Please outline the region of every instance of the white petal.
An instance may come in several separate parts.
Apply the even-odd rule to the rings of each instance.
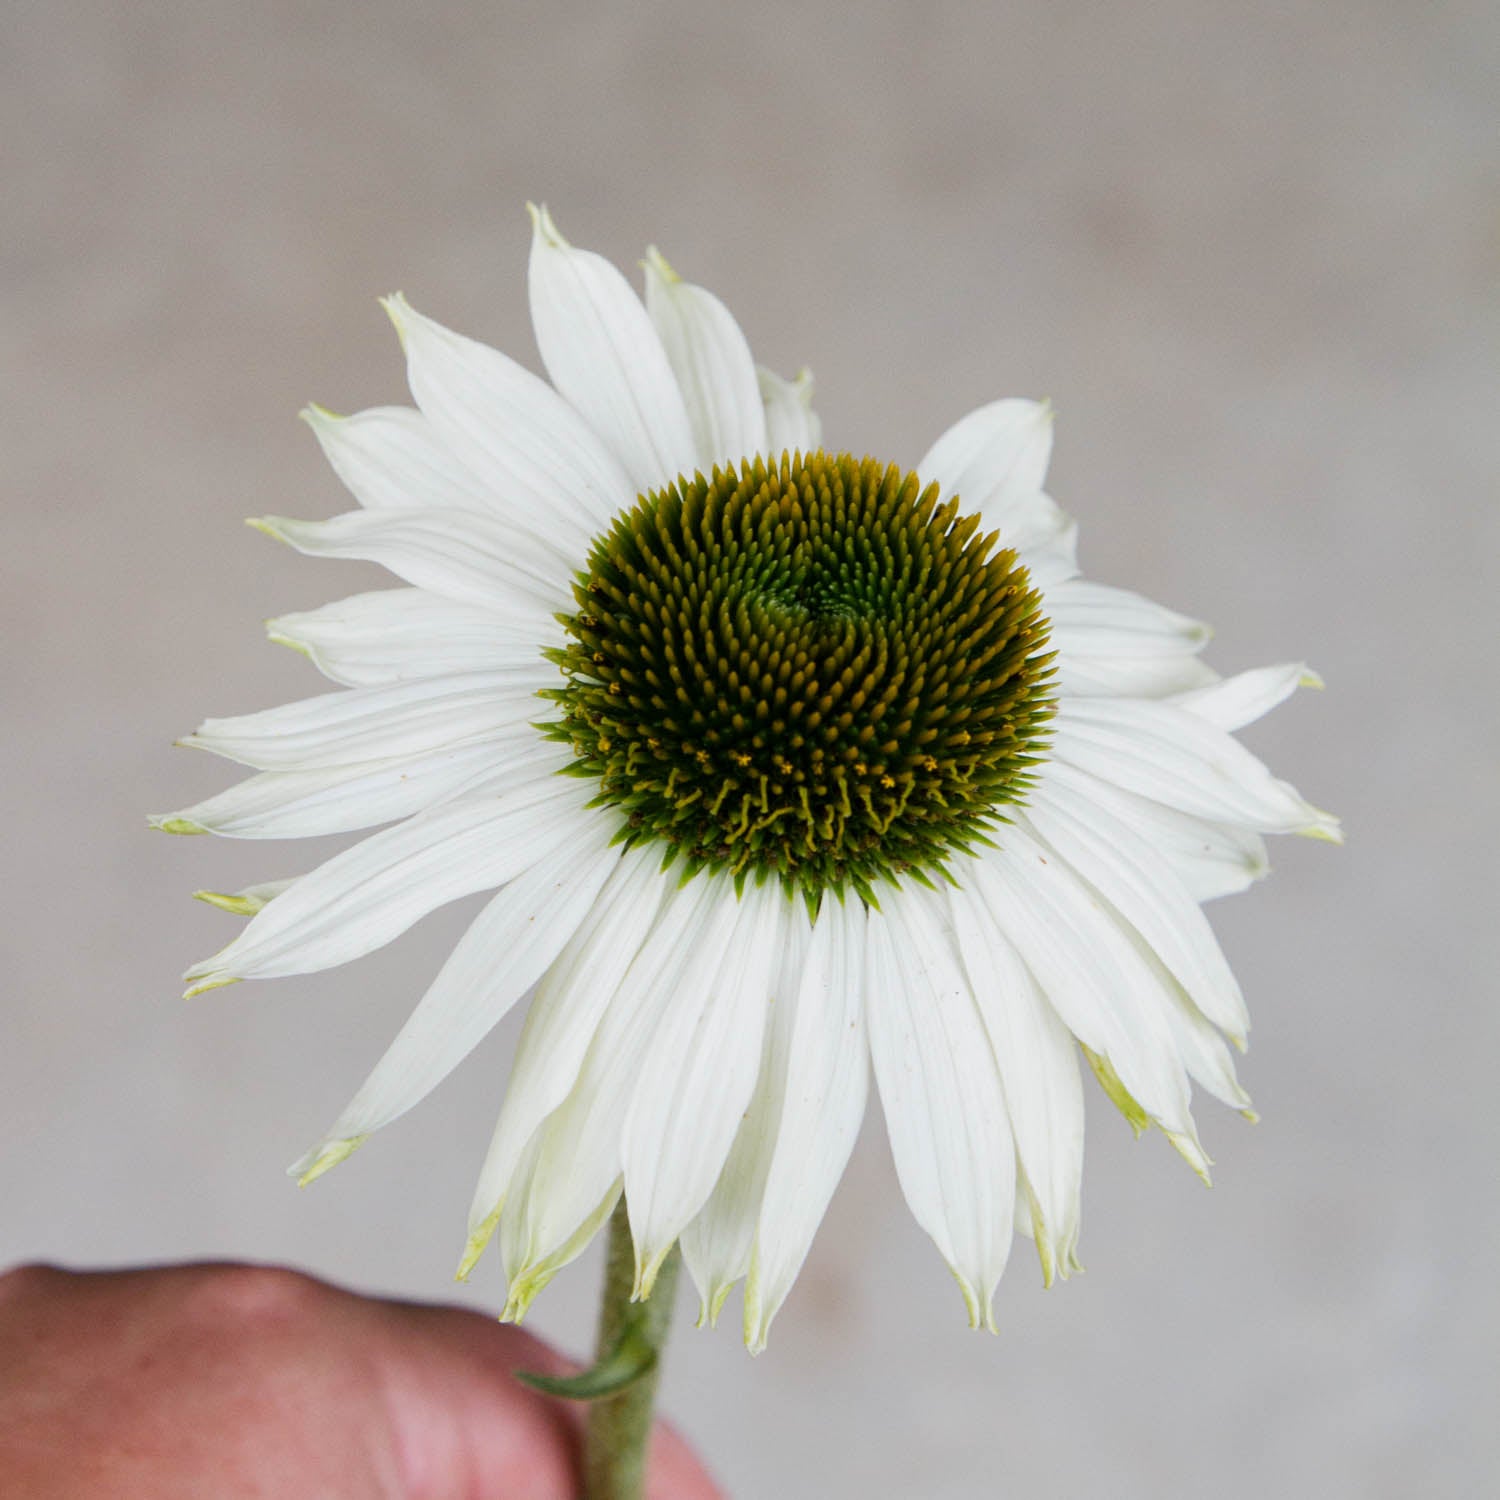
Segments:
[[[707,473],[714,464],[731,463],[766,450],[766,424],[754,362],[747,340],[727,307],[707,290],[684,281],[653,247],[646,258],[646,305],[685,401],[700,464]]]
[[[655,489],[697,467],[692,434],[683,397],[659,337],[641,303],[620,272],[603,257],[574,248],[562,239],[545,208],[533,211],[534,230],[529,270],[532,318],[539,349],[553,385],[609,444],[639,491]]]
[[[1052,448],[1053,415],[1049,404],[1019,399],[1003,399],[975,410],[948,429],[920,461],[916,471],[924,484],[938,481],[945,497],[958,495],[964,514],[982,513],[986,529],[998,529],[1001,545],[1023,551],[1042,547],[1072,533],[1069,519],[1042,489]]]
[[[789,905],[783,914],[787,923],[771,952],[778,961],[755,1088],[722,1171],[708,1199],[680,1237],[685,1262],[700,1294],[699,1326],[714,1324],[733,1285],[748,1271],[761,1201],[779,1130],[786,1081],[810,929],[803,907]]]
[[[506,610],[528,609],[544,618],[571,608],[570,574],[552,553],[504,522],[478,513],[431,508],[418,510],[353,511],[317,523],[272,516],[254,519],[250,524],[307,555],[380,563],[405,581],[453,599],[484,606],[497,602]]]
[[[1132,830],[1159,852],[1171,866],[1195,901],[1201,902],[1245,890],[1269,871],[1264,840],[1252,831],[1194,817],[1122,789],[1054,758],[1038,769],[1040,782],[1066,786],[1071,794]]]
[[[530,668],[524,671],[478,673],[375,687],[345,689],[242,716],[208,719],[181,742],[262,770],[297,771],[350,766],[398,756],[412,757],[483,741],[492,741],[519,730],[544,714],[545,701],[537,697],[539,672]]]
[[[1256,721],[1288,698],[1299,686],[1322,687],[1322,679],[1303,662],[1293,662],[1246,671],[1207,686],[1182,693],[1173,700],[1177,706],[1195,714],[1221,729],[1232,732]]]
[[[972,1326],[993,1327],[992,1297],[1010,1250],[1016,1189],[1015,1150],[996,1062],[935,895],[913,886],[882,893],[882,910],[870,918],[866,985],[871,1053],[898,1176],[913,1215],[938,1246],[963,1291]]]
[[[1036,1242],[1046,1284],[1076,1269],[1084,1138],[1084,1102],[1073,1037],[1047,1001],[1038,983],[970,886],[947,891],[961,956],[1000,1071],[1024,1180],[1021,1195],[1027,1210],[1023,1217]]]
[[[238,838],[286,838],[316,836],[370,827],[410,816],[464,785],[483,769],[507,758],[504,748],[498,743],[482,743],[416,757],[404,756],[357,765],[305,771],[263,772],[185,810],[151,822],[172,832],[207,832]]]
[[[547,775],[502,796],[452,803],[370,836],[320,866],[263,909],[228,948],[190,969],[185,977],[199,990],[237,979],[313,972],[352,960],[391,941],[427,913],[466,894],[508,882],[530,866],[558,840],[605,814],[584,807],[592,789],[571,777]]]
[[[548,968],[583,920],[620,856],[608,848],[610,829],[606,819],[595,818],[568,831],[531,867],[503,888],[472,923],[397,1037],[320,1144],[290,1169],[299,1178],[316,1171],[319,1161],[385,1126],[419,1102],[461,1062]]]
[[[1046,606],[1055,646],[1087,656],[1171,656],[1198,653],[1212,637],[1211,628],[1132,592],[1082,579],[1071,579],[1047,590]]]
[[[649,844],[627,851],[619,859],[599,897],[537,987],[517,1049],[494,1135],[479,1177],[470,1211],[471,1252],[477,1256],[505,1199],[521,1154],[545,1117],[565,1099],[574,1084],[602,1015],[614,998],[656,920],[667,885],[659,872],[660,854]]]
[[[465,603],[417,588],[401,587],[356,595],[310,611],[291,613],[266,622],[270,639],[306,654],[326,677],[348,686],[379,685],[535,663],[539,663],[542,649],[559,644],[564,637],[560,627],[547,628],[534,608],[511,611]]]
[[[1242,993],[1201,909],[1166,860],[1145,840],[1124,824],[1055,782],[1042,782],[1028,797],[1027,816],[1032,825],[1140,936],[1209,1019],[1243,1043],[1250,1022]]]
[[[1087,656],[1061,651],[1056,660],[1056,682],[1059,693],[1065,697],[1125,697],[1162,698],[1209,686],[1218,681],[1218,675],[1197,656],[1123,656],[1109,657]]]
[[[507,514],[543,534],[561,525],[571,545],[600,529],[618,510],[633,503],[636,489],[617,460],[577,411],[544,381],[493,348],[455,332],[420,314],[398,295],[385,304],[403,342],[411,390],[424,415],[460,459],[506,507]]]
[[[1115,921],[1058,856],[1036,842],[1018,823],[1011,823],[996,836],[1004,846],[975,860],[955,863],[955,878],[984,904],[996,924],[1011,941],[1062,1020],[1083,1043],[1112,1064],[1129,1093],[1147,1113],[1177,1135],[1192,1136],[1188,1081],[1166,1015],[1167,1006]]]
[[[419,412],[408,407],[380,406],[344,418],[317,406],[309,406],[301,414],[316,436],[332,467],[360,505],[368,509],[411,509],[430,504],[440,508],[491,510],[502,509],[487,486],[457,459],[429,421]]]
[[[782,947],[782,931],[789,903],[778,882],[747,886],[737,901],[730,880],[715,876],[724,886],[720,900],[735,903],[734,924],[728,939],[714,951],[719,965],[710,984],[676,984],[662,1011],[644,1058],[625,1120],[621,1144],[626,1196],[636,1253],[637,1295],[647,1295],[659,1266],[693,1216],[702,1208],[722,1171],[752,1093],[761,1062],[763,1033]]]
[[[1060,759],[1130,790],[1196,816],[1265,832],[1301,833],[1338,841],[1338,820],[1307,803],[1290,784],[1273,777],[1267,768],[1226,733],[1189,711],[1158,701],[1095,698],[1064,700],[1059,704],[1051,750]]]
[[[538,1131],[528,1189],[518,1201],[509,1198],[500,1219],[501,1249],[515,1299],[518,1287],[534,1295],[617,1182],[621,1169],[621,1139],[626,1111],[637,1084],[660,1013],[680,984],[691,994],[712,983],[737,912],[732,899],[724,901],[718,880],[700,876],[679,889],[669,873],[657,875],[665,888],[662,912],[605,1012],[572,1090]]]
[[[798,1274],[859,1133],[868,1094],[869,1063],[865,1019],[864,982],[867,912],[858,900],[843,905],[827,897],[811,934],[794,1008],[793,1030],[786,1057],[781,1121],[761,1203],[745,1294],[745,1341],[753,1353],[763,1349],[772,1322]]]
[[[766,449],[769,457],[776,460],[785,452],[809,454],[821,447],[821,422],[812,407],[813,383],[811,373],[805,369],[790,383],[763,366],[757,366],[757,379],[764,410],[767,433]]]
[[[1059,689],[1064,695],[1161,696],[1212,683],[1217,675],[1195,658],[1213,634],[1209,627],[1131,592],[1073,577],[1045,589],[1045,609],[1051,625],[1051,642],[1059,654],[1057,668]]]

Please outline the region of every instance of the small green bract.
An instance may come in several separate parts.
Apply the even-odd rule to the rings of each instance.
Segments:
[[[743,461],[645,495],[596,540],[573,589],[578,612],[563,618],[570,642],[552,654],[567,683],[550,693],[564,712],[546,731],[573,746],[576,772],[600,780],[599,803],[619,808],[623,839],[661,841],[666,865],[681,860],[684,879],[706,866],[760,879],[775,876],[816,905],[825,891],[853,891],[875,905],[874,884],[908,874],[927,881],[949,854],[981,838],[1025,792],[1054,708],[1047,623],[1025,568],[952,497],[938,504],[938,486],[871,459],[815,452]]]

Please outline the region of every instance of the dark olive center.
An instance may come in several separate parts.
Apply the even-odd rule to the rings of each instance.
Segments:
[[[597,539],[574,588],[577,612],[565,620],[570,642],[553,655],[567,682],[552,693],[563,712],[547,731],[572,745],[579,773],[598,777],[601,803],[618,808],[628,841],[656,840],[687,877],[703,867],[778,877],[816,903],[824,890],[852,890],[873,903],[878,879],[936,871],[952,851],[967,847],[1023,796],[1043,748],[1053,703],[1047,621],[1024,567],[952,499],[893,466],[820,453],[748,461],[644,496]]]

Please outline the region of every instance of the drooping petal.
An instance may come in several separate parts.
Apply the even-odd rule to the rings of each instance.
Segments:
[[[598,433],[548,383],[488,345],[463,336],[426,317],[397,295],[384,304],[404,344],[411,392],[427,419],[467,467],[483,479],[512,520],[544,535],[560,526],[570,545],[593,534],[635,498],[636,488]]]
[[[171,815],[152,819],[153,825],[171,832],[203,832],[238,838],[288,838],[317,836],[371,827],[410,816],[464,785],[487,766],[507,760],[503,741],[478,743],[417,757],[403,756],[358,765],[292,772],[261,772],[210,798]]]
[[[1177,706],[1195,714],[1226,731],[1233,732],[1259,719],[1286,699],[1299,687],[1323,687],[1322,678],[1302,661],[1249,670],[1209,685],[1179,694],[1173,701]]]
[[[1001,545],[1025,552],[1047,546],[1071,534],[1071,522],[1042,488],[1052,448],[1053,413],[1047,403],[1005,398],[975,410],[945,431],[916,467],[922,482],[938,482],[945,496],[958,495],[965,515],[979,511],[987,529],[998,529]]]
[[[620,857],[608,847],[612,830],[607,818],[592,818],[576,825],[494,897],[467,930],[399,1034],[323,1140],[290,1169],[303,1180],[317,1174],[321,1161],[345,1156],[348,1143],[361,1140],[413,1107],[459,1064],[545,972],[579,926]]]
[[[783,452],[810,454],[821,447],[821,422],[812,406],[813,382],[811,372],[804,369],[793,382],[787,381],[764,366],[757,366],[757,379],[764,410],[767,433],[767,451],[771,458],[778,459]]]
[[[190,969],[185,976],[198,991],[237,979],[314,972],[349,961],[388,943],[427,913],[466,894],[508,882],[537,861],[554,843],[603,815],[585,806],[592,789],[573,778],[547,773],[500,796],[453,802],[370,836],[318,867],[265,907],[226,949]]]
[[[1267,874],[1269,867],[1264,839],[1253,831],[1195,817],[1123,789],[1054,758],[1039,768],[1038,782],[1063,786],[1089,808],[1105,815],[1106,822],[1117,821],[1135,832],[1171,866],[1195,901],[1202,902],[1244,890]]]
[[[1032,825],[1141,937],[1209,1020],[1243,1043],[1250,1021],[1241,991],[1202,911],[1170,866],[1147,841],[1125,825],[1070,792],[1066,785],[1052,780],[1034,788],[1028,799],[1027,817]]]
[[[531,609],[542,625],[557,611],[570,609],[569,566],[547,548],[495,518],[473,512],[432,509],[353,511],[317,523],[273,516],[255,518],[250,524],[307,555],[378,563],[407,582],[452,599],[483,606],[498,600],[510,610]]]
[[[504,508],[483,481],[459,461],[429,421],[420,412],[407,407],[388,406],[368,409],[344,418],[313,404],[300,413],[317,439],[332,468],[361,506],[368,509],[411,509],[430,504],[444,509],[475,510],[504,514]]]
[[[999,1068],[1023,1177],[1019,1198],[1026,1210],[1022,1220],[1035,1240],[1046,1284],[1076,1269],[1084,1143],[1084,1101],[1073,1038],[981,898],[961,879],[967,863],[959,862],[959,886],[947,891],[962,960]]]
[[[304,771],[342,767],[400,756],[413,757],[483,741],[492,741],[540,716],[546,704],[536,696],[543,674],[530,667],[520,671],[479,673],[332,692],[242,716],[207,720],[180,742],[265,771]]]
[[[1299,833],[1340,842],[1337,819],[1306,802],[1291,785],[1272,776],[1269,770],[1226,732],[1185,709],[1159,701],[1094,698],[1061,701],[1051,748],[1057,757],[1134,792],[1196,816],[1265,832]]]
[[[1111,1063],[1131,1097],[1170,1133],[1192,1137],[1188,1079],[1160,999],[1151,992],[1131,949],[1110,917],[1060,860],[1013,823],[996,836],[1002,846],[958,867],[958,884],[971,890],[1020,955],[1059,1016],[1081,1042]]]
[[[700,1293],[699,1326],[715,1324],[726,1297],[749,1267],[757,1217],[779,1129],[797,1006],[811,930],[801,906],[789,906],[778,950],[759,1069],[755,1085],[723,1169],[707,1201],[681,1234],[684,1261]]]
[[[1016,1189],[1015,1148],[996,1060],[934,894],[914,885],[882,893],[882,908],[869,920],[866,986],[871,1054],[899,1180],[912,1214],[942,1252],[963,1293],[971,1325],[993,1328],[992,1296],[1010,1252]]]
[[[800,1270],[860,1130],[868,1094],[869,1062],[864,990],[867,913],[861,901],[840,903],[826,897],[809,940],[793,1011],[792,1033],[786,1054],[780,1123],[761,1201],[745,1292],[744,1338],[752,1353],[764,1349],[771,1324]]]
[[[646,257],[646,306],[683,395],[695,441],[699,465],[708,473],[715,464],[737,461],[766,450],[766,423],[756,372],[748,341],[727,306],[706,290],[683,280],[653,247]]]
[[[269,639],[306,654],[326,677],[347,686],[373,686],[541,663],[541,650],[559,643],[564,634],[558,626],[548,630],[533,607],[509,612],[502,598],[493,607],[461,602],[423,589],[400,587],[359,594],[309,611],[290,613],[266,622]]]
[[[697,467],[693,437],[684,400],[661,341],[643,305],[619,271],[603,257],[571,246],[558,232],[545,208],[532,210],[534,230],[529,270],[532,318],[539,349],[553,385],[607,442],[639,491],[653,490]]]
[[[508,1198],[500,1219],[501,1249],[511,1286],[510,1316],[518,1317],[554,1271],[583,1248],[580,1233],[610,1198],[621,1174],[623,1125],[661,1012],[680,986],[687,994],[700,993],[714,980],[736,915],[733,899],[723,900],[722,881],[701,877],[665,892],[661,913],[605,1011],[569,1095],[542,1124],[528,1149],[525,1193]]]
[[[481,1170],[469,1215],[470,1240],[464,1274],[483,1249],[493,1229],[521,1155],[543,1120],[565,1099],[574,1084],[595,1031],[656,921],[665,887],[658,870],[660,855],[648,845],[621,854],[598,898],[537,986],[518,1045],[493,1138]]]
[[[660,1014],[627,1111],[621,1143],[627,1205],[636,1252],[637,1295],[648,1294],[658,1268],[690,1220],[702,1208],[720,1176],[753,1091],[761,1062],[762,1042],[789,903],[778,882],[747,886],[737,902],[727,877],[707,877],[724,883],[723,901],[734,903],[734,923],[728,939],[716,952],[720,967],[710,984],[698,989],[679,984]]]

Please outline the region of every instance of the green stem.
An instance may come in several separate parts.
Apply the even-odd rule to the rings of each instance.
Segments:
[[[584,1458],[584,1500],[642,1500],[662,1351],[670,1329],[680,1252],[674,1247],[661,1267],[650,1295],[642,1304],[629,1301],[635,1278],[635,1253],[623,1196],[612,1215],[597,1338],[597,1358],[602,1362],[624,1345],[632,1345],[648,1357],[648,1368],[617,1394],[593,1401],[589,1409]]]

